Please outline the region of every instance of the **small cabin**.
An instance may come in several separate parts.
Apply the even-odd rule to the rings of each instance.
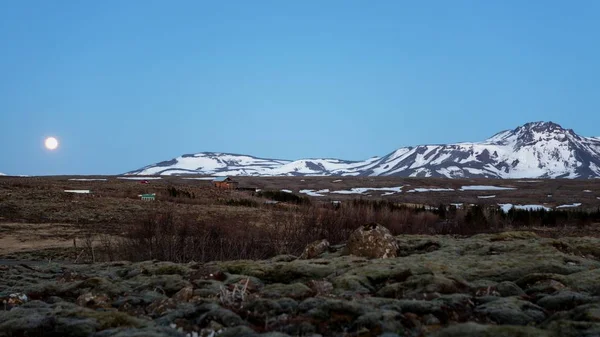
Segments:
[[[154,201],[156,196],[156,194],[154,193],[150,194],[143,194],[138,196],[144,201]]]
[[[238,187],[238,182],[230,178],[231,177],[218,177],[213,180],[213,186],[214,186],[221,189],[237,189]]]

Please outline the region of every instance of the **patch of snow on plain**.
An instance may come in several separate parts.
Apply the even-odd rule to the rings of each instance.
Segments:
[[[357,188],[353,188],[350,190],[343,190],[333,191],[330,193],[343,194],[364,194],[365,192],[372,191],[381,191],[394,193],[398,193],[402,192],[402,187],[404,186],[400,186],[398,187],[394,187],[372,188],[367,188],[361,187]]]
[[[340,179],[332,181],[334,183],[343,182],[341,181],[343,180]]]
[[[470,186],[462,186],[460,190],[461,191],[491,191],[510,190],[516,190],[516,188],[504,187],[493,186],[477,185],[472,185]]]
[[[583,190],[584,193],[592,193],[592,191],[590,190]]]
[[[462,208],[463,204],[464,203],[452,203],[449,205],[455,206],[458,210],[458,208]]]
[[[306,190],[300,190],[299,193],[308,194],[306,195],[317,197],[319,197],[326,196],[321,193],[328,193],[329,191],[329,189],[325,189],[317,191],[312,190],[308,189],[304,189]]]
[[[519,180],[516,182],[525,183],[538,183],[543,181],[541,180]]]
[[[512,208],[523,210],[533,210],[531,211],[539,210],[543,209],[547,211],[551,210],[552,209],[541,205],[514,205],[509,203],[507,204],[499,204],[502,210],[506,213]]]
[[[554,195],[551,194],[548,194],[547,197],[550,198]]]
[[[566,208],[573,208],[578,207],[582,205],[582,203],[575,203],[571,204],[561,205],[556,207],[557,209]]]
[[[407,191],[408,193],[421,192],[437,192],[454,191],[454,189],[450,188],[417,188]]]
[[[478,196],[479,199],[483,199],[494,198],[497,196],[495,195],[490,195],[488,196]]]
[[[383,194],[381,195],[383,196],[387,196],[395,194],[395,192],[387,192]]]
[[[109,179],[103,179],[97,178],[99,179],[89,178],[77,178],[75,179],[69,179],[69,181],[106,181]]]
[[[64,190],[64,192],[69,193],[85,194],[89,194],[90,192],[90,190]]]
[[[293,191],[291,190],[285,189],[280,190],[283,192],[289,193],[293,193]]]
[[[117,179],[128,180],[142,180],[140,181],[147,180],[158,180],[163,179],[160,177],[117,177]]]

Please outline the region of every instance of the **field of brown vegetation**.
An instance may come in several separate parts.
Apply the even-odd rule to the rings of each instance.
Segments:
[[[564,232],[577,235],[597,235],[600,180],[506,180],[361,177],[239,177],[241,190],[222,190],[212,187],[210,181],[169,177],[142,182],[111,177],[65,177],[0,177],[0,255],[35,257],[30,251],[43,250],[43,256],[67,259],[109,259],[195,261],[266,258],[280,254],[297,254],[311,241],[326,238],[333,244],[344,242],[352,230],[365,223],[378,222],[389,228],[393,234],[442,234],[465,235],[519,228],[533,229],[547,236],[559,236]],[[561,205],[582,204],[575,208],[566,208],[556,212],[538,212],[518,211],[505,214],[496,206],[502,203],[526,205],[536,204],[551,208]],[[340,191],[356,188],[378,188],[403,186],[402,192],[384,195],[385,191],[373,190],[358,194],[327,193],[320,197],[310,197],[298,191],[303,190],[318,190]],[[511,187],[515,190],[486,191],[476,190],[460,191],[461,187],[474,185]],[[419,188],[443,188],[455,191],[407,192]],[[156,201],[141,201],[138,195],[156,192]],[[64,190],[90,190],[89,194],[68,193]],[[294,193],[281,193],[282,188]]]

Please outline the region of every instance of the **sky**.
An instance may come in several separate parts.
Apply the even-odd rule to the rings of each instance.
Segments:
[[[553,121],[586,136],[600,136],[600,19],[600,1],[506,0],[356,1],[352,0],[256,1],[149,0],[59,1],[0,1],[0,172],[16,175],[119,174],[187,153],[208,151],[237,153],[280,159],[318,158],[322,157],[358,160],[388,153],[403,146],[484,140],[497,132],[533,121]],[[61,143],[56,152],[43,149],[43,139],[55,135]]]

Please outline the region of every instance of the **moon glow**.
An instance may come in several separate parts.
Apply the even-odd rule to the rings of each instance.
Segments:
[[[57,139],[54,137],[47,137],[45,141],[45,147],[49,150],[53,150],[57,149],[59,144]]]

